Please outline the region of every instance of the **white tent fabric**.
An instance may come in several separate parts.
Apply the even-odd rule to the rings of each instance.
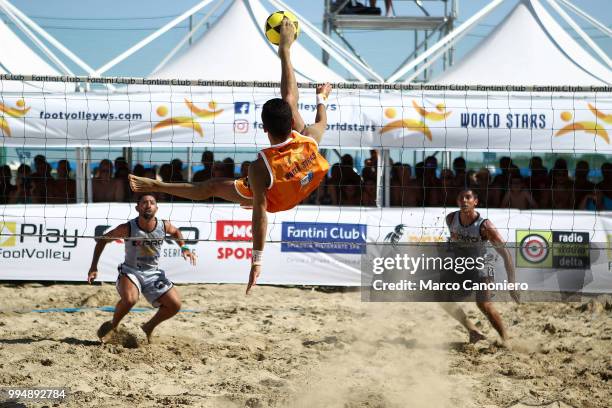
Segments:
[[[26,44],[9,28],[5,22],[0,19],[0,42],[1,46],[0,59],[0,74],[60,75],[60,73],[50,65],[35,52]],[[64,84],[52,84],[46,83],[43,87],[42,83],[32,82],[4,81],[0,81],[0,91],[5,92],[9,92],[24,93],[45,91],[50,92],[63,92],[67,90]]]
[[[214,25],[184,53],[170,62],[165,66],[149,75],[152,78],[168,79],[179,78],[192,79],[278,81],[280,77],[280,63],[276,54],[276,47],[268,42],[263,32],[263,26],[269,14],[258,0],[235,0]],[[292,47],[292,61],[298,82],[342,82],[346,80],[330,69],[305,49],[298,41]]]
[[[600,63],[580,46],[552,17],[543,7],[538,0],[521,0],[500,25],[458,63],[430,82],[437,84],[527,85],[531,84],[544,85],[607,85],[612,83],[612,71]]]

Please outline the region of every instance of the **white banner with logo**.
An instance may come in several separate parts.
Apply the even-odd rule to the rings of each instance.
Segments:
[[[612,92],[562,94],[538,92],[533,93],[432,91],[415,91],[335,90],[330,99],[328,109],[328,128],[320,146],[327,148],[397,148],[490,151],[506,151],[611,152],[610,135],[612,128]],[[195,87],[192,93],[155,92],[155,86],[150,86],[150,92],[119,93],[28,94],[0,93],[0,145],[15,147],[33,146],[62,147],[103,146],[157,147],[164,146],[187,147],[266,147],[269,143],[260,118],[263,103],[270,98],[279,96],[278,88],[245,88]],[[307,124],[314,122],[316,107],[314,89],[302,89],[299,109]]]
[[[440,208],[364,208],[300,206],[290,211],[268,215],[268,243],[265,248],[261,283],[276,284],[331,285],[356,286],[360,284],[361,258],[365,243],[381,243],[400,244],[424,242],[444,242],[448,235],[444,217],[452,210]],[[81,281],[86,279],[95,243],[92,238],[138,215],[132,205],[118,203],[99,203],[86,205],[53,206],[33,205],[6,205],[0,209],[0,280],[36,280]],[[507,242],[516,244],[515,258],[518,279],[530,283],[531,290],[550,290],[562,284],[552,269],[585,270],[584,291],[605,292],[612,290],[612,220],[611,213],[556,211],[527,211],[492,209],[483,211],[482,215],[492,221]],[[177,245],[169,241],[163,247],[159,263],[174,282],[243,283],[248,279],[251,251],[251,212],[234,205],[186,204],[160,204],[157,218],[168,219],[181,230],[188,244],[198,256],[198,265],[193,267],[183,260]],[[115,281],[117,274],[117,267],[123,260],[124,242],[116,241],[107,245],[99,264],[100,280]],[[550,248],[558,243],[599,246],[600,250],[591,249],[588,255],[563,256]]]

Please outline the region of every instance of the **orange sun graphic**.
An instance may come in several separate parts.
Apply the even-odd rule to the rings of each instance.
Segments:
[[[3,103],[0,103],[0,135],[10,137],[11,135],[11,130],[5,116],[6,115],[13,118],[19,118],[25,116],[31,108],[29,107],[25,107],[25,99],[20,99],[15,102],[17,108],[13,108]]]
[[[605,140],[609,145],[610,141],[609,136],[604,126],[598,121],[602,121],[606,123],[612,123],[612,115],[608,114],[596,109],[594,106],[589,103],[588,106],[589,110],[597,117],[598,122],[586,121],[572,122],[562,128],[555,133],[555,136],[560,136],[580,131],[598,136]],[[560,115],[561,120],[565,122],[569,122],[573,120],[574,117],[571,111],[563,111]]]

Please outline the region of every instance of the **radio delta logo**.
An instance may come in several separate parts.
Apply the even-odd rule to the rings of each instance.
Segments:
[[[246,243],[252,241],[252,225],[251,221],[221,220],[216,222],[216,240],[221,243],[228,242],[225,246],[220,246],[217,250],[217,259],[222,260],[250,260],[252,257],[252,247],[250,244],[243,246],[238,246],[234,243],[230,243],[227,241],[238,242],[242,242]]]
[[[545,269],[549,268],[570,269],[588,269],[590,266],[590,254],[589,233],[585,232],[569,231],[521,230],[517,230],[516,235],[517,249],[516,266],[520,268],[530,268]]]

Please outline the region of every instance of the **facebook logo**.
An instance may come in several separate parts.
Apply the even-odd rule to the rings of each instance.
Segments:
[[[248,102],[235,102],[234,105],[235,110],[235,114],[248,114],[249,112],[250,107],[250,103]]]

